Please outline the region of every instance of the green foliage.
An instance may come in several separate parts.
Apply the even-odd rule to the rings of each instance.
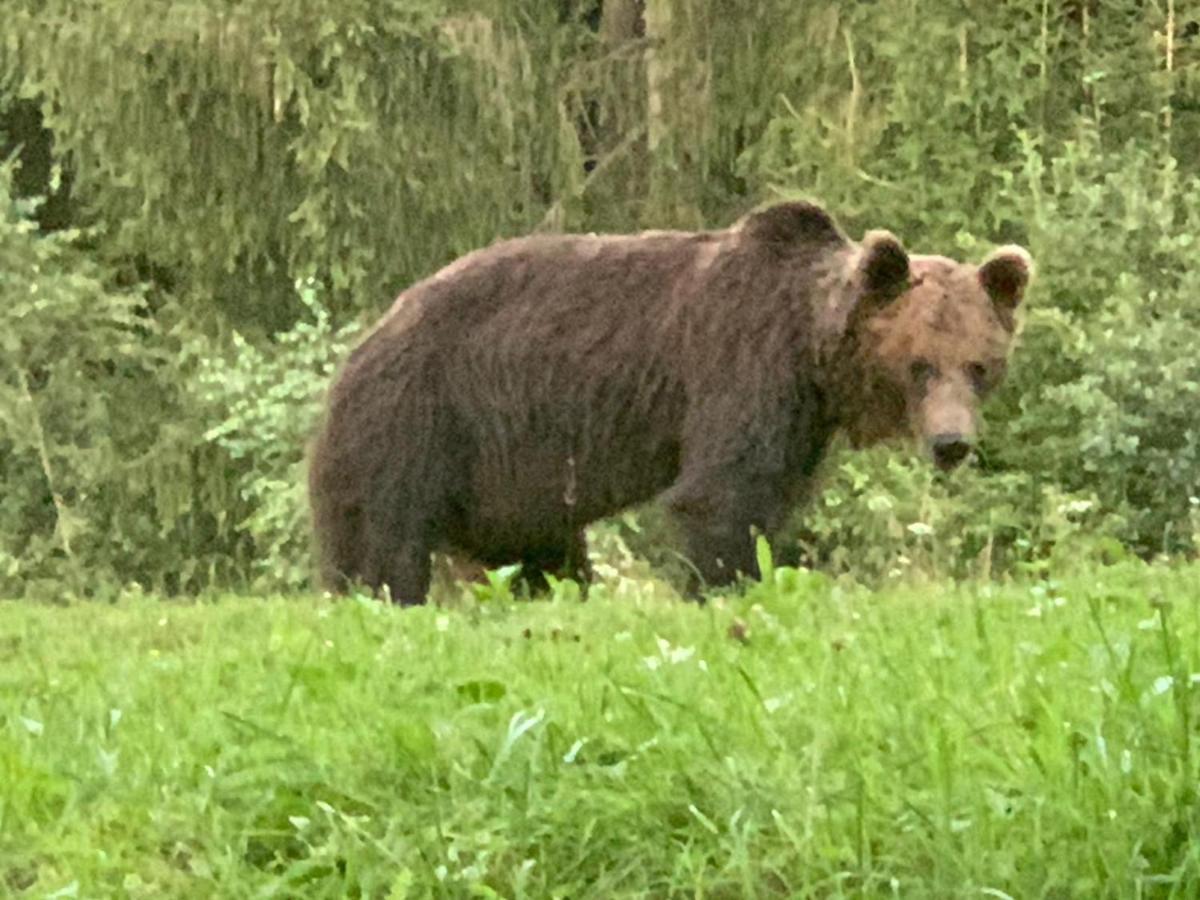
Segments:
[[[118,391],[123,383],[122,369],[144,365],[148,360],[135,332],[143,326],[140,297],[108,293],[98,278],[94,267],[72,253],[69,234],[39,240],[29,219],[30,205],[15,200],[10,193],[11,165],[0,171],[0,289],[6,302],[0,307],[0,352],[5,364],[0,377],[0,461],[7,490],[0,502],[4,521],[12,531],[6,529],[4,550],[0,552],[0,572],[6,580],[37,576],[26,569],[28,559],[54,555],[71,560],[82,539],[86,523],[75,502],[82,499],[72,482],[114,465],[113,439],[107,435],[111,409],[109,392],[97,393],[90,384]],[[36,473],[33,478],[18,478],[20,470]]]
[[[303,471],[303,451],[317,421],[326,386],[350,347],[357,326],[333,327],[328,311],[321,305],[313,281],[297,284],[299,299],[313,319],[299,321],[264,350],[234,332],[227,353],[215,353],[210,342],[199,342],[188,349],[197,363],[191,398],[199,416],[213,424],[203,438],[221,449],[236,468],[235,489],[252,514],[235,526],[254,542],[253,570],[266,588],[301,588],[310,577],[306,482]]]
[[[1104,522],[1093,497],[1069,495],[1055,484],[1039,482],[1022,472],[983,473],[969,469],[949,477],[938,474],[929,466],[884,449],[838,457],[831,466],[812,505],[799,515],[789,537],[799,542],[802,560],[823,570],[866,580],[883,578],[984,577],[1016,569],[1042,570],[1045,564],[1069,563],[1088,554],[1121,555],[1121,544],[1105,537]]]
[[[1198,568],[1127,564],[1048,581],[866,592],[784,569],[732,604],[682,605],[637,583],[628,597],[621,582],[600,585],[586,605],[566,596],[534,604],[462,597],[453,609],[396,610],[370,601],[228,597],[216,603],[163,603],[148,595],[57,609],[0,603],[0,883],[14,896],[574,897],[1189,897],[1200,891],[1194,672],[1200,671],[1200,609],[1194,599]]]
[[[877,452],[831,465],[817,511],[801,518],[795,530],[816,560],[871,577],[915,567],[962,574],[1086,551],[1111,555],[1121,545],[1142,553],[1193,551],[1200,462],[1194,418],[1200,368],[1191,349],[1200,339],[1194,245],[1200,240],[1196,149],[1176,140],[1180,116],[1197,98],[1194,84],[1166,69],[1149,37],[1169,24],[1155,12],[1107,2],[1084,13],[1072,6],[1025,2],[989,8],[955,5],[883,4],[813,12],[828,37],[808,62],[813,89],[772,122],[760,143],[743,157],[742,169],[780,190],[818,195],[859,228],[893,227],[913,248],[978,259],[996,242],[1015,240],[1030,248],[1040,268],[1007,385],[984,411],[990,425],[981,448],[980,469],[937,480],[924,464]]]
[[[90,217],[110,228],[101,250],[111,259],[152,263],[159,280],[186,295],[190,304],[214,305],[241,326],[280,329],[298,314],[290,288],[296,278],[318,275],[327,282],[337,309],[374,308],[402,284],[500,234],[525,231],[538,223],[550,199],[571,193],[578,153],[558,97],[558,57],[572,45],[571,34],[546,24],[544,15],[523,23],[466,12],[451,16],[439,0],[356,0],[334,4],[304,0],[215,5],[208,0],[142,0],[86,4],[15,0],[6,7],[9,50],[0,60],[17,73],[20,95],[38,99],[60,156],[71,161],[76,193]]]
[[[984,412],[991,423],[981,447],[981,468],[938,479],[925,464],[879,452],[835,462],[815,513],[802,517],[799,527],[820,560],[862,573],[897,571],[911,565],[943,572],[987,574],[1012,562],[1031,563],[1049,553],[1112,552],[1122,545],[1144,554],[1190,552],[1196,549],[1194,519],[1200,485],[1200,433],[1191,411],[1200,399],[1200,366],[1191,350],[1200,340],[1200,313],[1194,302],[1200,282],[1194,263],[1200,180],[1181,177],[1171,159],[1134,147],[1106,154],[1087,133],[1046,165],[1044,153],[1028,141],[1012,194],[1025,199],[1026,241],[1042,266],[1008,384]],[[960,244],[978,253],[976,242],[963,236]],[[914,541],[912,528],[929,540]]]
[[[1119,153],[1101,154],[1093,136],[1070,146],[1053,163],[1041,191],[1037,191],[1040,160],[1032,152],[1025,173],[1032,202],[1027,217],[1031,240],[1047,261],[1042,294],[1044,307],[1032,318],[1013,391],[1021,399],[999,414],[1010,416],[1003,444],[997,448],[997,464],[1035,474],[1065,489],[1095,491],[1101,506],[1120,520],[1114,534],[1143,552],[1194,550],[1189,518],[1200,488],[1200,427],[1191,412],[1200,400],[1200,363],[1193,352],[1200,340],[1200,273],[1195,266],[1195,248],[1200,239],[1200,178],[1181,175],[1173,159],[1131,145]]]
[[[80,249],[81,236],[68,231],[40,236],[31,220],[31,204],[12,198],[10,166],[0,170],[0,359],[0,483],[0,589],[7,593],[91,593],[106,584],[139,581],[164,587],[182,587],[205,561],[203,543],[209,531],[203,518],[191,515],[205,492],[203,478],[189,464],[204,462],[178,427],[177,390],[168,345],[140,293],[112,288],[109,274]],[[210,498],[216,507],[226,506],[228,499],[218,493]]]

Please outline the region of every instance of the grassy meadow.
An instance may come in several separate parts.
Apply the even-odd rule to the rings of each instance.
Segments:
[[[598,586],[583,605],[564,589],[547,601],[515,602],[499,592],[445,605],[400,611],[363,599],[224,597],[178,604],[133,595],[113,604],[0,604],[0,893],[16,897],[1195,897],[1200,891],[1194,682],[1200,679],[1200,568],[1126,564],[1055,582],[910,586],[870,592],[783,568],[741,594],[692,606],[649,584],[626,581]]]

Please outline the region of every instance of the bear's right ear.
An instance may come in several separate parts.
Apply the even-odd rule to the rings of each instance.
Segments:
[[[910,280],[910,260],[905,248],[896,236],[885,230],[872,230],[865,235],[862,244],[860,262],[864,291],[877,303],[887,303],[899,296],[908,287]]]
[[[773,205],[750,214],[744,222],[743,231],[753,239],[781,250],[786,250],[800,244],[817,245],[846,246],[848,240],[830,214],[815,204],[805,201],[791,201]]]

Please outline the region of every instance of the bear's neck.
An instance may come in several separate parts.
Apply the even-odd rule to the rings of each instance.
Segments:
[[[844,432],[853,447],[861,448],[887,440],[905,431],[907,424],[907,411],[904,397],[880,375],[876,368],[869,363],[859,343],[849,336],[838,344],[837,349],[816,370],[819,374],[817,386],[823,398],[823,405],[830,432]]]

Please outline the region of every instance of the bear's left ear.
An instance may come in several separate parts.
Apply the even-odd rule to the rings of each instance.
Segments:
[[[979,268],[978,275],[980,283],[998,310],[1005,316],[1010,317],[1022,300],[1026,288],[1033,275],[1033,261],[1031,256],[1024,248],[1009,244],[994,251]]]

